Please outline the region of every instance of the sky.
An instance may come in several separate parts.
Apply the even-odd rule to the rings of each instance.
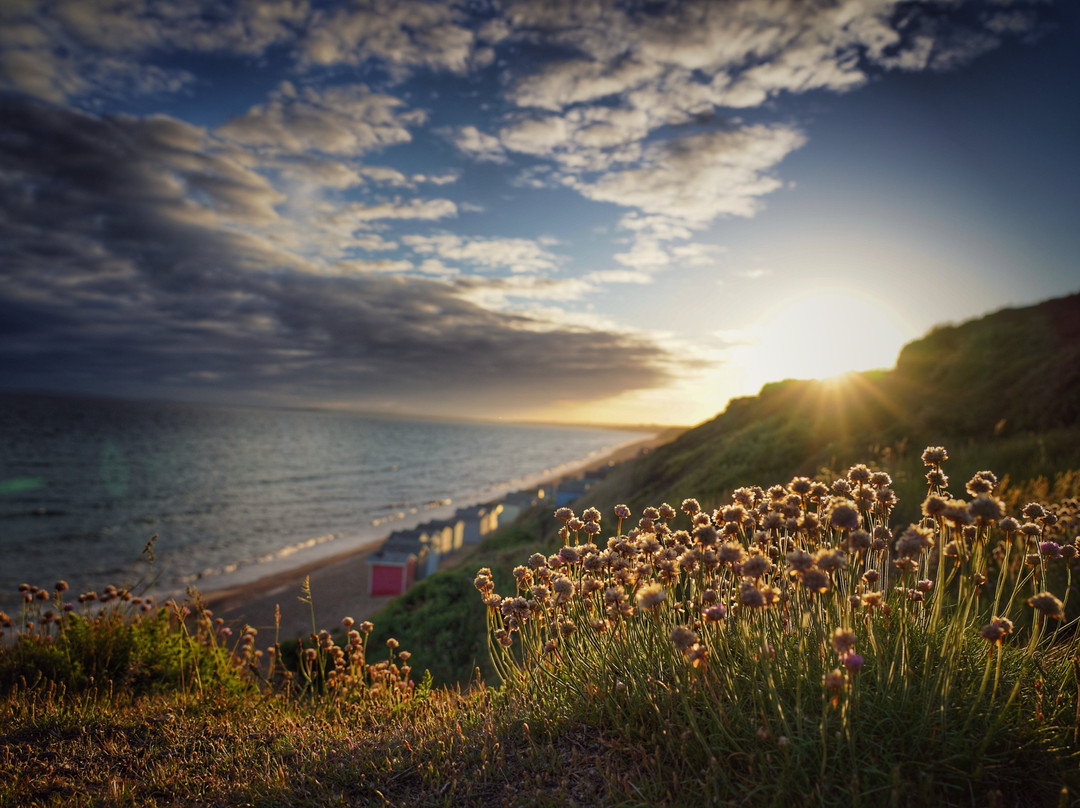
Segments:
[[[1080,290],[1080,4],[1064,0],[628,0],[236,0],[5,0],[0,5],[0,390],[262,405],[332,407],[401,415],[685,425],[701,422],[769,381],[892,366],[901,346],[939,325]]]

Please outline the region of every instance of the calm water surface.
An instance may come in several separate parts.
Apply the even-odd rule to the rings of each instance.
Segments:
[[[478,503],[526,478],[600,456],[643,435],[618,430],[384,419],[338,413],[0,395],[0,606],[11,610],[21,581],[47,586],[65,577],[76,592],[133,582],[147,570],[138,557],[155,532],[156,569],[164,590],[194,582],[208,590],[238,568],[253,572],[286,558],[304,559],[304,548],[346,549],[347,538],[373,538],[444,513],[448,508]]]

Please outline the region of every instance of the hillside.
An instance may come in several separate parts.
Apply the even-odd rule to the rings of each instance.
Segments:
[[[626,503],[636,515],[646,506],[696,497],[708,509],[727,503],[735,486],[783,484],[800,474],[830,482],[858,461],[889,470],[900,502],[893,523],[915,520],[927,489],[920,454],[926,445],[948,445],[956,494],[977,470],[989,468],[1003,478],[999,493],[1013,506],[1034,487],[1050,487],[1056,475],[1080,468],[1080,293],[1027,307],[1003,310],[959,325],[941,327],[902,348],[895,369],[859,373],[828,381],[787,380],[766,385],[756,396],[733,399],[722,413],[641,458],[624,465],[580,500],[579,509],[594,505],[608,518],[615,504]],[[470,679],[476,667],[490,677],[484,626],[471,581],[477,567],[490,566],[498,580],[508,580],[512,569],[535,550],[551,552],[557,543],[549,507],[541,507],[480,546],[457,567],[423,581],[376,619],[381,636],[397,636],[431,665],[437,682]]]

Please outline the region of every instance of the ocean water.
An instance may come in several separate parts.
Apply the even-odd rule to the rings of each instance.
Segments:
[[[134,583],[150,571],[140,555],[153,534],[158,592],[180,591],[190,583],[205,591],[353,548],[398,528],[449,515],[455,508],[478,503],[601,456],[644,435],[611,429],[387,419],[343,413],[0,395],[0,606],[9,610],[17,603],[20,582],[49,586],[63,577],[75,592]]]

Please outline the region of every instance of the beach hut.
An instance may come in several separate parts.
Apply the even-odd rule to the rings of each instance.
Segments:
[[[419,580],[434,572],[437,568],[440,556],[438,552],[432,547],[429,534],[425,531],[417,529],[393,531],[384,543],[382,548],[396,552],[413,553],[416,557],[415,579]]]
[[[395,596],[403,594],[414,583],[416,558],[415,554],[388,550],[384,547],[368,557],[369,577],[369,595],[374,596]]]
[[[502,504],[488,504],[460,509],[456,512],[455,517],[463,522],[463,540],[465,544],[478,544],[484,536],[496,529],[499,523],[499,516],[502,511]]]
[[[431,548],[441,556],[449,555],[461,546],[460,535],[463,529],[459,520],[434,520],[419,526],[419,529],[428,532]]]

